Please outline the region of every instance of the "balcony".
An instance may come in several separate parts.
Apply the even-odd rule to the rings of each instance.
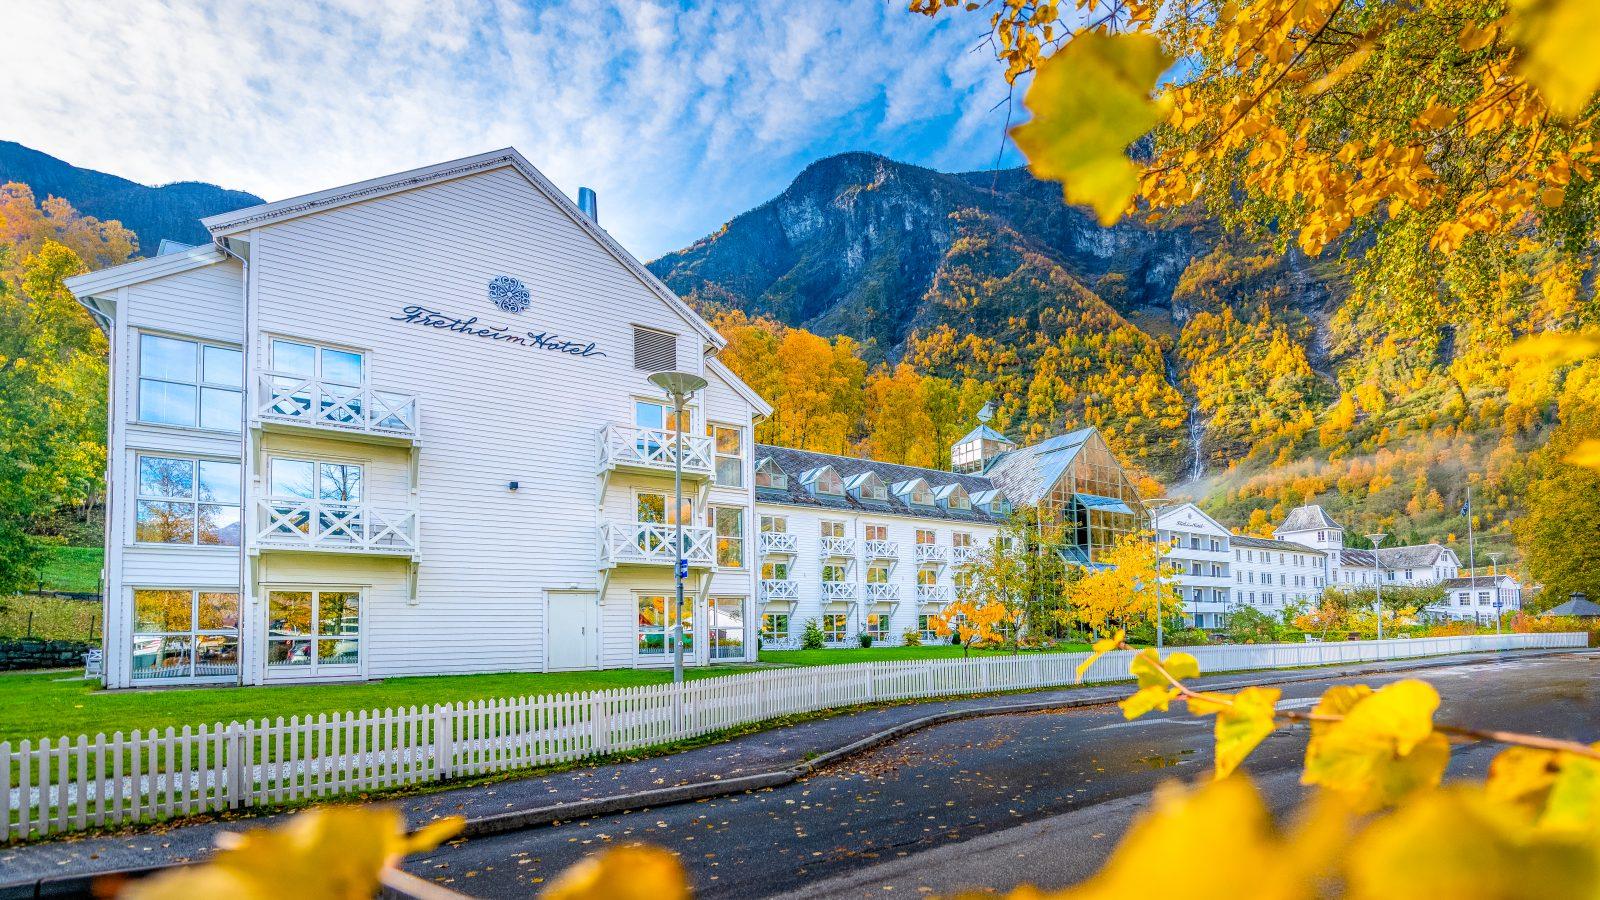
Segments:
[[[898,542],[883,540],[867,540],[865,544],[865,554],[868,560],[897,560],[900,554]]]
[[[941,604],[950,602],[952,598],[952,588],[947,585],[917,585],[917,599],[919,604]]]
[[[760,584],[760,598],[763,602],[775,600],[798,600],[798,581],[791,579],[761,579]]]
[[[678,435],[674,431],[613,424],[598,431],[598,471],[602,473],[613,470],[649,474],[674,475],[678,449]],[[709,436],[682,434],[682,475],[686,480],[702,481],[711,477],[713,471],[712,440]]]
[[[759,553],[763,555],[795,555],[797,551],[797,540],[795,535],[782,532],[761,532],[759,536]]]
[[[867,583],[865,587],[865,597],[868,602],[874,602],[899,601],[901,592],[900,585],[891,583]]]
[[[832,537],[822,537],[821,542],[821,548],[820,555],[824,558],[855,558],[857,550],[857,543],[854,538]]]
[[[950,554],[951,562],[956,565],[968,564],[974,561],[978,558],[979,554],[978,548],[970,546],[951,547]]]
[[[854,601],[858,599],[858,585],[850,582],[825,582],[821,582],[822,592],[822,600],[827,601]]]
[[[921,564],[934,563],[943,564],[948,562],[949,557],[948,548],[932,544],[917,544],[916,549],[916,563]]]
[[[416,558],[419,550],[418,511],[370,504],[299,498],[279,499],[265,498],[257,501],[257,519],[260,524],[252,542],[252,551],[279,550],[393,556]]]
[[[608,522],[601,525],[600,540],[600,564],[604,569],[622,565],[661,565],[670,567],[676,563],[677,555],[674,551],[675,525],[661,523],[623,522]],[[691,567],[710,567],[714,560],[714,539],[712,528],[685,526],[683,530],[684,557]]]
[[[256,410],[256,417],[264,427],[287,426],[333,432],[391,443],[414,443],[420,440],[420,413],[417,396],[359,386],[338,385],[310,378],[267,372],[260,375],[260,404]]]

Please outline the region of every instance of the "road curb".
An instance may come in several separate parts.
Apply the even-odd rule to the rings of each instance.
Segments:
[[[794,765],[763,772],[554,805],[504,812],[468,819],[461,836],[471,838],[553,825],[580,818],[680,804],[787,785],[834,763],[894,741],[921,730],[954,721],[1002,715],[1108,705],[1119,700],[1120,694],[1070,698],[944,711],[899,723]],[[100,879],[139,878],[188,863],[105,870],[91,874],[71,875],[0,885],[0,900],[91,895],[93,884]],[[1585,648],[1562,648],[1536,651],[1488,651],[1449,661],[1419,658],[1394,667],[1377,662],[1330,676],[1339,679],[1447,667],[1510,658],[1527,659],[1596,651]],[[1330,679],[1328,668],[1295,670],[1278,677],[1240,678],[1207,685],[1208,690],[1234,690],[1245,687],[1302,683]]]

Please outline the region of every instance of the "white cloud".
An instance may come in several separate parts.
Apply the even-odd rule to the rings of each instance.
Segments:
[[[937,168],[974,168],[991,165],[1004,116],[989,109],[1006,94],[989,56],[970,52],[983,23],[973,15],[936,23],[879,0],[652,3],[639,0],[576,0],[568,4],[503,0],[282,0],[253,8],[180,0],[131,4],[64,0],[18,4],[8,12],[12,108],[2,135],[72,162],[149,183],[188,179],[208,181],[275,199],[512,144],[568,192],[583,183],[600,191],[603,223],[643,258],[686,244],[775,193],[813,157],[864,148]]]

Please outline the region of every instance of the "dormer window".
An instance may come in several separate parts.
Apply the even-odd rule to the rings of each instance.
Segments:
[[[760,460],[757,465],[755,475],[755,486],[781,490],[788,490],[788,477],[771,458],[767,457]]]
[[[883,501],[887,499],[887,489],[882,479],[872,472],[865,472],[852,477],[846,484],[846,488],[856,497],[862,500]]]
[[[930,489],[926,481],[920,478],[899,482],[893,487],[896,495],[906,499],[911,505],[935,506],[937,502],[934,492]]]
[[[844,484],[839,475],[830,467],[824,466],[810,478],[810,486],[813,493],[821,495],[838,496],[844,496]]]
[[[948,510],[971,510],[971,499],[962,486],[958,484],[945,485],[937,491],[935,496]]]

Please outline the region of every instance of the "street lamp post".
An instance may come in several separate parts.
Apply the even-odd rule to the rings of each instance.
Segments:
[[[1375,567],[1378,576],[1376,586],[1377,639],[1381,641],[1383,637],[1381,595],[1381,589],[1383,578],[1383,569],[1378,548],[1387,535],[1383,533],[1373,533],[1365,536],[1372,542]]]
[[[1155,564],[1154,568],[1157,588],[1155,592],[1156,600],[1156,646],[1158,650],[1164,647],[1164,633],[1163,628],[1164,612],[1161,608],[1160,577],[1160,570],[1162,559],[1157,522],[1157,512],[1172,501],[1167,498],[1154,498],[1142,501],[1150,517],[1153,551]]]
[[[1498,637],[1502,632],[1503,604],[1498,578],[1498,572],[1497,568],[1499,552],[1489,552],[1489,556],[1491,560],[1491,581],[1494,599],[1493,607],[1496,615],[1496,631]]]
[[[683,548],[683,507],[682,464],[685,403],[695,393],[708,385],[705,379],[688,372],[664,371],[651,375],[649,380],[669,395],[674,403],[674,429],[675,441],[674,464],[674,495],[675,551],[674,578],[675,582],[673,680],[675,685],[683,683],[683,625],[684,583],[687,573],[687,563]]]

